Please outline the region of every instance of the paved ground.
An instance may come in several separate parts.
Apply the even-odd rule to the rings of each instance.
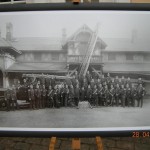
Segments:
[[[54,128],[76,128],[97,127],[121,127],[142,126],[146,126],[150,125],[150,121],[149,117],[150,111],[150,103],[149,99],[146,99],[144,103],[144,104],[143,108],[135,107],[136,108],[131,107],[127,108],[119,107],[104,107],[89,109],[91,108],[82,108],[78,109],[74,108],[49,109],[31,110],[20,110],[7,112],[5,111],[1,111],[0,114],[0,127],[33,127]]]
[[[8,137],[1,137],[0,140],[0,150],[48,150],[49,146],[49,143],[50,139],[46,138],[27,138],[21,137],[23,138],[16,137],[12,138]],[[104,150],[150,150],[150,138],[124,138],[116,137],[114,138],[102,138],[102,139]],[[81,141],[81,150],[97,150],[96,141],[95,143],[95,138],[82,138]],[[58,138],[55,146],[55,150],[71,150],[71,139],[65,138]]]

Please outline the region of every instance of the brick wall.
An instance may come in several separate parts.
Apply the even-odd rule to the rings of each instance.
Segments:
[[[0,150],[48,150],[49,146],[50,139],[48,138],[23,138],[16,137],[12,138],[8,137],[0,137]],[[104,150],[150,150],[150,137],[148,138],[135,138],[125,137],[119,138],[121,137],[116,137],[112,138],[102,138]],[[56,143],[55,146],[55,150],[71,150],[72,138],[58,138]],[[81,141],[81,150],[97,150],[97,148],[95,138],[82,138]]]

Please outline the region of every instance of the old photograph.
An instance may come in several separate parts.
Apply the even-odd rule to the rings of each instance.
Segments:
[[[150,22],[150,12],[130,11],[41,11],[31,12],[6,12],[0,13],[0,128],[6,127],[29,128],[85,128],[103,128],[150,127],[150,121],[149,117],[150,111]]]

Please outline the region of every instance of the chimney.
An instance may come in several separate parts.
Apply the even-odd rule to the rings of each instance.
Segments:
[[[131,39],[131,43],[135,43],[138,37],[137,30],[135,29],[132,30],[132,34],[131,37],[132,35]]]
[[[66,41],[67,36],[66,32],[66,28],[63,28],[62,31],[62,45],[64,45]]]
[[[11,41],[12,41],[13,35],[13,27],[12,22],[11,24],[10,22],[6,24],[6,40]]]

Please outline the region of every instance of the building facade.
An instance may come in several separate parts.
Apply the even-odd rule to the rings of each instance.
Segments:
[[[78,29],[68,38],[66,34],[64,29],[62,32],[62,37],[58,38],[40,38],[36,37],[34,38],[28,37],[17,38],[17,39],[13,37],[13,27],[11,23],[6,26],[6,38],[0,37],[0,84],[1,88],[7,88],[13,84],[14,80],[22,78],[22,74],[27,73],[36,73],[40,74],[42,73],[47,74],[66,75],[70,71],[75,70],[75,69],[79,71],[87,49],[88,48],[90,39],[94,31],[91,30],[87,25],[83,25],[82,27]],[[91,58],[90,63],[89,70],[91,71],[95,70],[103,72],[105,74],[109,72],[113,78],[117,74],[120,78],[123,74],[127,78],[128,76],[134,79],[141,77],[144,79],[147,84],[147,88],[149,88],[150,62],[150,43],[144,39],[137,38],[135,35],[135,31],[130,39],[114,39],[104,38],[98,37],[95,46],[93,54]],[[69,71],[67,66],[69,65]]]

